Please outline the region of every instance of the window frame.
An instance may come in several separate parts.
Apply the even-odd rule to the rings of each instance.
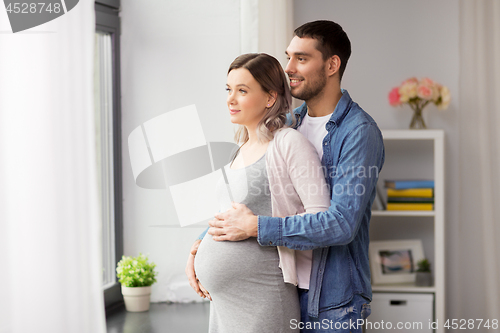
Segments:
[[[114,185],[115,247],[115,262],[117,263],[121,258],[123,254],[123,238],[122,173],[121,128],[121,97],[120,74],[120,20],[119,16],[120,0],[101,0],[95,2],[95,8],[96,30],[111,33],[113,56],[114,56],[112,68],[113,92],[113,143]],[[108,313],[114,309],[123,306],[123,300],[120,285],[116,277],[115,284],[104,291],[104,297],[106,313]]]

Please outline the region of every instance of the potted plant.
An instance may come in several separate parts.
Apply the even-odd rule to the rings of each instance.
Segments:
[[[123,256],[121,260],[118,262],[116,272],[121,284],[121,288],[124,299],[126,310],[132,312],[139,312],[148,311],[150,305],[151,285],[156,282],[156,274],[155,269],[156,265],[152,262],[148,263],[148,257],[140,253],[138,257],[131,257]]]
[[[432,286],[433,282],[432,280],[432,276],[430,267],[431,267],[430,263],[427,258],[426,260],[425,258],[417,262],[416,281],[416,285],[419,286]]]

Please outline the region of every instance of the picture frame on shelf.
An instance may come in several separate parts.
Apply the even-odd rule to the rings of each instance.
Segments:
[[[422,241],[419,239],[411,240],[375,241],[370,242],[369,253],[369,257],[372,275],[372,282],[374,285],[385,284],[408,283],[414,283],[416,276],[417,262],[424,258]]]

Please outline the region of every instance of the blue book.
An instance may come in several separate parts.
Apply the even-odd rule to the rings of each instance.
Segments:
[[[434,180],[386,180],[385,183],[385,188],[400,189],[423,188],[434,188]]]

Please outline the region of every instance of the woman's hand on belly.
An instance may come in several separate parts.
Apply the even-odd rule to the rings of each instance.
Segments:
[[[203,298],[208,298],[211,302],[212,299],[209,293],[201,284],[197,278],[194,266],[194,262],[196,253],[201,242],[201,240],[197,240],[191,248],[186,267],[185,272],[188,278],[190,285],[193,289],[199,296]]]

